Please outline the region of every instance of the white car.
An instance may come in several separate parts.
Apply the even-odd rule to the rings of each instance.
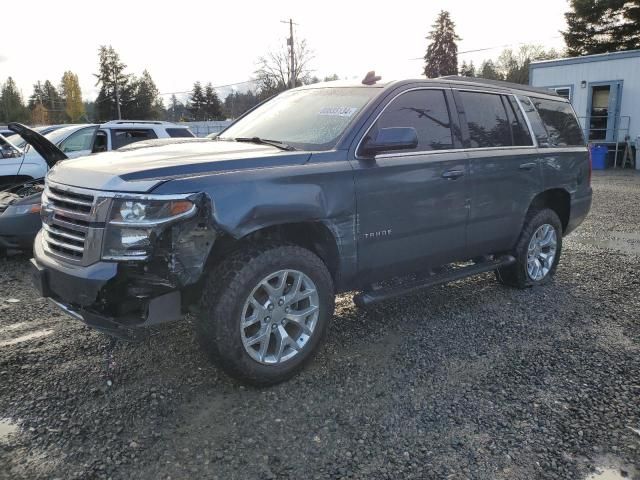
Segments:
[[[67,126],[55,130],[45,135],[48,140],[62,150],[68,158],[74,158],[94,153],[113,150],[138,141],[161,138],[190,137],[194,136],[188,127],[167,122],[155,121],[143,121],[119,120],[105,123],[101,125],[95,124],[87,124]],[[46,162],[35,150],[26,145],[22,156],[0,159],[0,184],[15,183],[44,177],[49,167]]]

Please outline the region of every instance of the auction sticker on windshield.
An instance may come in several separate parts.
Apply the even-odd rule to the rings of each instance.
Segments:
[[[357,107],[324,107],[320,110],[319,115],[330,116],[350,117],[359,110]]]

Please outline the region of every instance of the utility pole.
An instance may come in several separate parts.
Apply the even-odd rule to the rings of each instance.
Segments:
[[[295,60],[295,49],[294,42],[293,27],[294,23],[292,19],[289,19],[289,22],[281,21],[281,23],[289,23],[290,36],[287,40],[287,44],[289,48],[290,59],[289,60],[289,88],[296,88],[296,82],[295,67],[296,69]]]
[[[120,102],[118,86],[118,77],[117,72],[115,66],[113,71],[114,75],[114,87],[116,103],[118,120],[121,120],[121,113]]]
[[[295,73],[295,58],[293,30],[293,23],[292,19],[289,20],[290,32],[289,42],[290,50],[291,73],[290,78],[290,88],[296,88],[295,82],[296,84]]]

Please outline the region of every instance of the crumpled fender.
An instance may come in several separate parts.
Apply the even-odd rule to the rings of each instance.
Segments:
[[[239,239],[259,230],[278,225],[306,222],[319,222],[328,228],[333,235],[340,255],[340,271],[343,278],[356,272],[356,224],[355,191],[351,166],[344,156],[344,152],[324,152],[313,156],[319,157],[302,165],[291,165],[279,167],[233,171],[191,178],[175,179],[160,186],[152,193],[165,194],[200,192],[206,193],[212,200],[212,222],[215,229],[234,238]],[[338,153],[341,158],[335,158]]]

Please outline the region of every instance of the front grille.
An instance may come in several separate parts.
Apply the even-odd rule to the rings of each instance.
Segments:
[[[53,254],[75,263],[82,263],[85,256],[86,244],[92,220],[92,213],[95,199],[93,195],[78,192],[70,188],[55,187],[47,185],[44,192],[43,201],[44,220],[43,225],[43,239],[48,250]]]
[[[58,208],[59,210],[77,212],[86,214],[90,214],[93,206],[94,197],[89,195],[72,192],[68,191],[64,191],[58,188],[51,187],[47,187],[47,197],[51,205]]]

